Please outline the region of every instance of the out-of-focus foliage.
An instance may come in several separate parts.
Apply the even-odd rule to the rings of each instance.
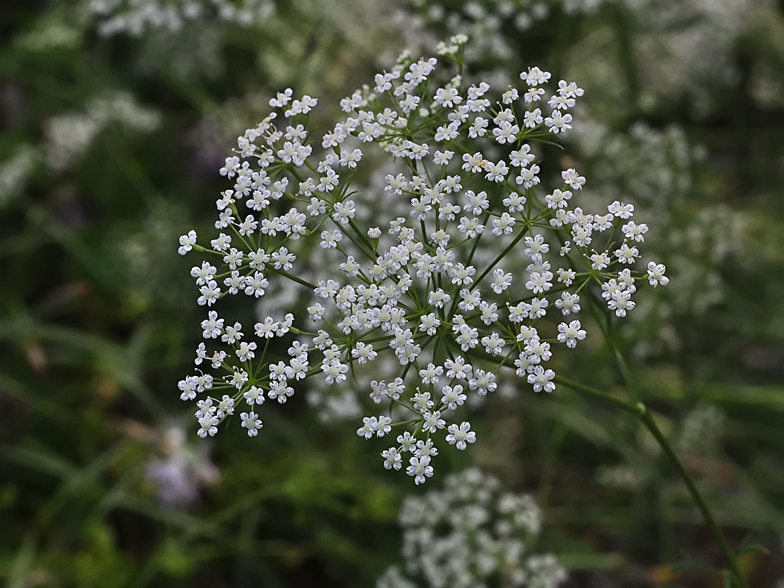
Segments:
[[[456,31],[471,34],[478,72],[512,80],[523,66],[540,65],[586,89],[584,123],[567,138],[567,150],[545,154],[559,165],[566,162],[588,178],[585,199],[632,201],[658,238],[647,244],[668,267],[669,289],[646,292],[628,326],[608,322],[611,340],[628,360],[633,383],[695,476],[736,549],[745,541],[764,544],[769,555],[750,550],[741,557],[752,586],[773,586],[784,573],[784,303],[784,13],[779,2],[750,0],[426,1],[388,5],[372,0],[279,0],[258,19],[221,18],[220,3],[198,2],[205,9],[175,26],[150,26],[131,34],[107,24],[112,3],[6,0],[0,9],[0,322],[0,582],[9,586],[370,586],[388,566],[402,563],[397,513],[404,496],[425,491],[382,469],[376,445],[357,440],[354,422],[325,424],[299,395],[273,412],[259,437],[250,440],[235,426],[207,444],[196,437],[175,385],[191,364],[201,319],[187,261],[176,255],[178,234],[210,222],[215,196],[226,187],[217,173],[237,134],[266,115],[268,98],[288,85],[335,105],[405,47],[430,51]],[[552,397],[505,390],[483,405],[480,441],[450,466],[456,471],[472,462],[497,475],[508,492],[534,492],[545,522],[536,549],[555,553],[570,572],[569,586],[715,586],[721,557],[685,490],[649,436],[625,415],[561,388]],[[559,369],[571,378],[622,394],[625,383],[610,348],[596,338]],[[313,114],[325,129],[333,113],[324,107]]]

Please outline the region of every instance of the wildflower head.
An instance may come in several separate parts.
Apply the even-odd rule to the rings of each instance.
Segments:
[[[555,351],[576,348],[588,336],[577,316],[587,288],[595,289],[620,318],[633,310],[636,283],[666,284],[664,266],[651,262],[646,273],[635,272],[647,227],[632,221],[634,206],[617,201],[596,212],[583,211],[578,196],[586,180],[573,168],[561,171],[555,185],[540,176],[536,142],[553,142],[571,127],[570,109],[582,93],[573,82],[550,83],[551,74],[534,67],[521,74],[522,85],[512,100],[508,87],[496,93],[486,82],[466,87],[461,76],[443,76],[435,59],[403,59],[390,71],[377,74],[374,89],[367,88],[340,102],[346,116],[320,137],[309,134],[309,114],[318,102],[308,95],[296,100],[288,89],[269,102],[274,110],[263,122],[245,132],[221,173],[235,184],[217,200],[216,237],[201,246],[192,232],[180,239],[180,253],[195,249],[210,259],[192,270],[200,294],[197,303],[210,309],[202,327],[209,346],[220,338],[224,345],[216,349],[199,348],[197,363],[210,359],[214,377],[199,372],[181,381],[182,399],[191,400],[210,389],[251,405],[241,421],[251,437],[263,426],[256,412],[264,397],[285,403],[301,379],[316,379],[321,387],[339,387],[343,399],[350,380],[381,413],[363,417],[356,434],[367,439],[383,437],[393,442],[381,453],[385,468],[405,471],[419,485],[433,475],[438,439],[464,451],[478,438],[470,422],[456,415],[468,400],[495,391],[498,378],[510,377],[538,392],[554,392],[556,373],[547,365]],[[218,315],[219,301],[229,295],[263,299],[268,288],[280,280],[294,283],[308,300],[306,315],[264,316],[249,328]],[[387,161],[375,184],[357,188],[354,181],[360,170]],[[208,407],[199,422],[205,435],[214,435],[221,417]],[[272,340],[296,338],[285,358],[273,357]],[[549,312],[570,318],[557,326],[545,320]],[[355,415],[360,404],[345,401],[341,408]]]

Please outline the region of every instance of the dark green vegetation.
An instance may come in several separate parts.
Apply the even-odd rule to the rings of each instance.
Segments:
[[[381,29],[370,5],[319,12],[306,2],[282,3],[276,17],[253,30],[208,22],[190,25],[180,33],[101,38],[83,3],[6,0],[0,7],[0,581],[9,586],[118,587],[373,586],[377,575],[399,559],[398,505],[415,488],[410,478],[382,470],[379,443],[358,440],[355,422],[322,424],[300,393],[284,406],[264,405],[264,428],[254,440],[234,425],[206,444],[195,436],[193,420],[178,399],[177,381],[190,371],[203,317],[189,273],[193,260],[177,256],[177,236],[194,227],[208,231],[217,193],[227,187],[217,173],[237,134],[265,115],[268,97],[285,86],[320,96],[325,129],[338,99],[372,78],[379,46],[402,47],[395,31]],[[541,65],[586,87],[591,117],[606,129],[597,149],[580,139],[566,149],[588,181],[607,200],[625,195],[657,234],[656,255],[667,266],[671,289],[641,292],[651,303],[637,322],[610,321],[610,336],[630,367],[630,381],[702,490],[754,587],[773,587],[784,574],[784,19],[774,5],[751,15],[747,29],[726,41],[732,80],[688,78],[683,91],[656,96],[645,39],[665,34],[646,29],[617,3],[588,16],[569,16],[557,9],[528,34],[507,31],[520,66]],[[560,387],[552,396],[534,395],[527,386],[512,400],[493,396],[477,419],[480,442],[451,462],[453,471],[474,463],[502,479],[511,490],[533,492],[545,514],[540,548],[556,554],[572,572],[569,586],[721,586],[722,554],[670,463],[635,419],[610,405]],[[626,397],[626,384],[613,351],[598,338],[557,367],[565,377]],[[179,493],[165,494],[154,478],[164,462],[187,474]],[[166,432],[181,425],[188,433],[184,441]]]

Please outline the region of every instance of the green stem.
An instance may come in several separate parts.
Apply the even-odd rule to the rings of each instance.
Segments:
[[[520,232],[513,240],[491,263],[474,282],[470,289],[473,290],[479,286],[482,279],[500,262],[529,231],[527,226],[522,228]]]
[[[299,277],[289,273],[283,270],[277,270],[271,267],[267,267],[267,272],[274,273],[291,280],[311,290],[315,290],[317,286]]]
[[[680,460],[669,442],[658,427],[655,421],[643,404],[639,400],[639,396],[632,382],[630,372],[622,353],[616,345],[609,331],[612,323],[608,320],[608,329],[601,328],[607,343],[614,355],[620,372],[629,393],[633,400],[641,407],[643,411],[636,413],[643,424],[651,433],[668,456],[687,486],[707,525],[719,544],[730,571],[735,578],[738,586],[745,588],[747,584],[727,541],[695,483]],[[601,325],[599,316],[596,321]],[[590,300],[595,303],[595,297]],[[601,308],[597,303],[595,308]]]
[[[738,587],[743,588],[748,587],[745,577],[738,564],[725,536],[716,521],[711,511],[692,478],[676,454],[672,446],[661,431],[648,410],[642,402],[630,402],[611,394],[567,379],[556,375],[554,382],[614,404],[629,413],[634,414],[651,433],[670,460],[685,483],[707,526],[719,544],[721,551],[734,578]]]
[[[740,568],[724,534],[715,519],[711,511],[692,478],[676,454],[670,443],[661,431],[648,410],[639,415],[640,420],[656,439],[660,446],[670,459],[688,488],[691,495],[698,507],[709,529],[719,544],[723,555],[730,570],[739,587],[744,588],[748,586],[744,575]]]
[[[635,403],[624,399],[612,394],[573,381],[557,375],[554,377],[554,382],[581,392],[586,393],[615,405],[625,411],[638,416],[646,412],[645,406],[641,403]]]

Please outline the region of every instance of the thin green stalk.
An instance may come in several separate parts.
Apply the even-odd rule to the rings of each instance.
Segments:
[[[271,267],[266,267],[267,271],[278,274],[295,282],[311,290],[315,290],[316,286],[305,280],[295,275],[289,273],[283,270],[278,270]]]
[[[651,433],[674,464],[676,469],[686,484],[707,525],[719,544],[730,571],[738,582],[738,586],[743,588],[747,586],[744,575],[741,571],[724,535],[714,518],[708,506],[690,475],[677,456],[669,442],[658,427],[655,421],[643,404],[639,400],[639,396],[632,383],[630,371],[622,354],[613,340],[610,333],[611,322],[608,320],[608,329],[602,328],[605,340],[615,357],[619,370],[631,397],[643,410],[637,414],[643,424]],[[599,306],[593,298],[591,308]],[[602,326],[598,316],[596,321]]]
[[[739,587],[744,588],[748,587],[745,577],[739,566],[722,530],[717,523],[711,511],[690,475],[676,454],[670,443],[661,431],[648,410],[638,416],[641,421],[654,437],[667,455],[686,484],[694,501],[697,505],[709,529],[719,544],[723,555],[731,572]]]
[[[481,281],[514,247],[525,235],[529,233],[529,227],[526,226],[521,229],[521,231],[505,249],[491,262],[485,270],[474,282],[470,289],[473,290],[478,287]]]
[[[628,412],[635,415],[652,434],[662,449],[669,458],[684,481],[706,524],[718,543],[732,575],[740,588],[747,588],[748,584],[722,531],[692,478],[676,454],[673,448],[658,426],[648,410],[642,402],[630,402],[611,394],[567,379],[556,375],[554,381],[565,386],[591,395],[611,403]]]
[[[624,399],[612,394],[573,381],[556,375],[554,379],[554,382],[581,392],[586,393],[615,405],[625,411],[638,416],[646,412],[645,406],[641,403],[635,403]]]

